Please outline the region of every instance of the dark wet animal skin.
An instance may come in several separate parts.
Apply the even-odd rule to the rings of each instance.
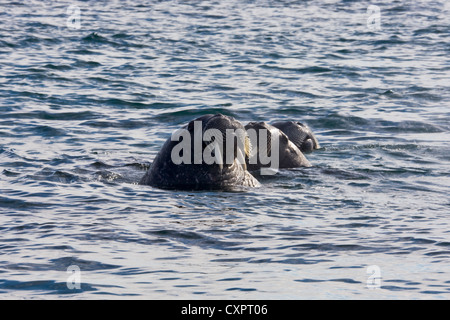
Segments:
[[[257,170],[263,167],[270,167],[271,164],[263,164],[260,160],[261,153],[267,154],[270,157],[273,151],[273,146],[271,144],[271,138],[272,134],[277,134],[278,138],[278,169],[288,168],[307,167],[311,167],[310,163],[296,145],[291,142],[287,136],[277,128],[264,122],[250,122],[245,127],[248,133],[250,129],[254,129],[256,133],[256,137],[257,141],[254,141],[255,136],[251,140],[253,156],[258,156],[252,161],[251,159],[247,159],[247,167],[249,171]],[[260,150],[260,144],[261,134],[265,134],[266,132],[267,150]]]
[[[289,139],[303,152],[309,152],[321,148],[315,136],[311,130],[308,126],[300,122],[290,121],[280,121],[278,122],[272,123],[273,126],[279,129],[286,134]]]
[[[239,163],[237,158],[238,150],[226,150],[225,142],[223,156],[231,151],[235,160],[228,165],[225,158],[222,165],[216,163],[208,164],[203,162],[199,164],[194,164],[194,143],[192,143],[190,164],[175,164],[172,160],[171,151],[180,141],[173,141],[169,138],[158,153],[151,166],[143,178],[141,179],[140,184],[166,189],[191,190],[222,190],[231,189],[234,187],[255,187],[260,185],[258,181],[247,171],[245,162]],[[194,141],[194,121],[201,121],[203,133],[210,128],[218,129],[224,134],[226,129],[241,129],[245,132],[243,125],[238,121],[233,118],[220,114],[214,115],[205,115],[192,121],[181,129],[188,129],[192,142]],[[205,142],[202,147],[202,152],[207,145]],[[235,144],[236,148],[239,144]]]

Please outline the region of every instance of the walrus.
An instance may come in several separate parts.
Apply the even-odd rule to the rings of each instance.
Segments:
[[[286,134],[276,127],[264,122],[250,122],[245,127],[247,133],[250,138],[252,147],[250,157],[247,158],[247,169],[250,171],[269,168],[275,169],[275,173],[278,169],[287,168],[308,167],[312,166],[300,149],[292,142],[290,140]],[[271,174],[267,170],[266,173],[262,172],[262,174]],[[279,148],[275,148],[277,144]]]
[[[251,146],[243,125],[232,117],[220,114],[208,114],[191,121],[186,125],[172,134],[162,147],[144,176],[138,184],[154,186],[163,189],[194,190],[224,190],[236,187],[257,187],[261,185],[247,170],[247,165],[245,159],[250,153]]]
[[[303,152],[312,152],[312,151],[320,148],[320,146],[317,139],[310,128],[306,125],[300,122],[290,121],[279,121],[271,124],[286,134],[290,141],[291,141]]]

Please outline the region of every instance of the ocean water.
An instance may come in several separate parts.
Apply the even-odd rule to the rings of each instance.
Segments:
[[[0,299],[394,299],[450,299],[450,6],[448,1],[266,1],[0,1]],[[200,115],[220,112],[243,121],[302,120],[314,130],[323,148],[306,156],[314,167],[280,171],[274,176],[262,177],[262,188],[234,192],[166,191],[136,184],[172,131]]]

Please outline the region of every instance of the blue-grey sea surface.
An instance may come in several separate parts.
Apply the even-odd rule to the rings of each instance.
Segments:
[[[450,3],[444,0],[390,1],[270,1],[266,0],[190,1],[0,1],[0,299],[120,299],[124,298],[153,299],[450,299]],[[232,192],[167,191],[137,184],[170,133],[194,118],[210,113],[224,113],[244,122],[255,121],[297,120],[308,124],[317,135],[322,149],[306,155],[313,167],[279,171],[275,176],[259,177],[263,187]]]

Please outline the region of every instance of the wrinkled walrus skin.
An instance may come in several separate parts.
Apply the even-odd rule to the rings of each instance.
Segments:
[[[304,167],[310,167],[311,165],[302,152],[297,146],[290,141],[286,134],[285,134],[277,128],[264,122],[250,122],[245,127],[246,130],[254,129],[257,134],[257,141],[251,141],[252,145],[252,152],[258,154],[258,158],[252,163],[251,159],[248,159],[247,166],[248,170],[251,171],[270,166],[270,164],[262,164],[260,160],[261,152],[270,156],[274,150],[271,145],[271,135],[277,134],[278,138],[278,169]],[[265,150],[259,150],[261,136],[260,132],[262,133],[266,132],[267,134],[266,139],[267,145]]]
[[[280,121],[272,124],[275,127],[279,129],[286,134],[289,139],[303,152],[312,152],[312,151],[320,148],[318,141],[313,133],[310,128],[306,125],[300,122],[288,121]]]
[[[203,162],[199,164],[194,164],[194,147],[192,142],[191,154],[192,158],[190,164],[175,164],[172,160],[171,154],[173,149],[180,141],[173,141],[169,138],[160,150],[151,166],[143,178],[141,179],[140,184],[147,185],[163,189],[194,190],[226,190],[235,187],[257,187],[261,185],[246,169],[245,161],[242,165],[235,155],[234,160],[230,165],[223,161],[223,165],[215,164],[207,164]],[[212,127],[224,132],[227,129],[240,129],[245,130],[242,124],[233,118],[220,114],[215,115],[206,115],[192,121],[182,129],[188,130],[191,136],[191,141],[194,141],[194,121],[201,121],[203,132]]]

